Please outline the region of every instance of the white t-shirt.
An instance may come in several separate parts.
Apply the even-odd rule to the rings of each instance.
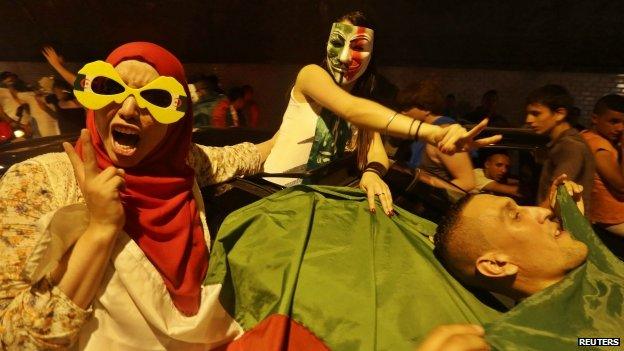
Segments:
[[[482,191],[483,188],[488,184],[495,181],[495,180],[486,177],[482,168],[476,168],[473,170],[475,178],[476,184],[476,185],[473,191],[478,192]]]

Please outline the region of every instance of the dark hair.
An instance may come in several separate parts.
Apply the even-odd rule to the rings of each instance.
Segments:
[[[474,198],[474,194],[467,194],[456,202],[451,205],[438,224],[434,238],[434,254],[446,269],[451,271],[448,260],[449,254],[448,248],[453,236],[454,231],[460,221],[460,216],[463,210],[470,201]]]
[[[244,97],[244,92],[242,88],[240,87],[233,87],[228,91],[227,96],[231,103],[232,102],[236,100],[241,99]]]
[[[55,77],[53,81],[52,88],[54,89],[56,88],[64,90],[62,91],[68,94],[69,95],[64,98],[67,100],[71,100],[75,99],[75,97],[73,91],[73,87],[69,83],[62,79]]]
[[[616,111],[617,112],[624,113],[624,96],[616,94],[610,94],[602,97],[597,101],[594,107],[593,112],[594,114],[599,115],[603,114],[608,110]]]
[[[53,80],[52,88],[59,88],[67,91],[71,93],[73,88],[69,83],[62,79],[56,78],[56,76]]]
[[[18,78],[16,74],[12,72],[8,71],[4,71],[0,73],[0,81],[1,81],[7,78],[12,76],[13,77]]]
[[[220,93],[218,94],[224,93],[219,86],[219,79],[215,74],[209,75],[204,75],[202,74],[198,76],[195,76],[192,82],[196,87],[196,89],[200,89],[207,90],[214,93]]]
[[[566,114],[569,114],[574,105],[574,99],[566,89],[559,85],[551,84],[539,88],[533,91],[527,96],[526,105],[533,104],[540,104],[545,106],[554,111],[560,108],[564,108],[566,110]]]
[[[408,110],[414,107],[431,112],[434,114],[439,115],[443,113],[444,105],[444,99],[441,91],[437,83],[431,80],[422,80],[424,81],[415,82],[409,85],[404,89],[399,92],[396,99],[398,108],[402,111]]]

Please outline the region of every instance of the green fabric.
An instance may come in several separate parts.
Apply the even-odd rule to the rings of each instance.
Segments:
[[[452,323],[479,323],[485,325],[488,342],[497,350],[573,350],[579,337],[624,337],[623,299],[624,267],[601,243],[567,194],[559,194],[565,227],[588,245],[591,252],[587,263],[573,272],[561,282],[525,300],[509,312],[502,314],[483,304],[448,274],[432,254],[432,245],[426,236],[434,233],[436,225],[398,208],[396,217],[389,218],[382,214],[369,214],[365,195],[358,190],[347,188],[297,186],[277,193],[231,214],[222,225],[213,249],[206,284],[224,283],[220,299],[227,310],[247,331],[274,312],[290,316],[308,328],[333,350],[411,350],[433,326]]]
[[[498,316],[498,312],[482,304],[451,277],[437,262],[432,253],[432,244],[424,234],[434,234],[435,224],[397,208],[398,215],[390,218],[382,214],[370,215],[365,194],[356,189],[298,186],[277,193],[233,213],[223,223],[214,245],[206,283],[224,283],[221,298],[223,305],[247,331],[269,315],[279,313],[290,316],[308,328],[333,350],[408,350],[433,326],[444,323],[487,322]]]
[[[344,120],[338,117],[327,109],[323,109],[319,118],[318,118],[313,142],[306,169],[311,170],[317,168],[334,160],[342,156],[346,145],[350,138],[351,134],[349,124]]]
[[[619,337],[624,343],[624,263],[618,259],[606,248],[595,234],[590,224],[577,208],[568,194],[560,187],[558,194],[558,200],[562,210],[563,226],[579,240],[585,243],[590,248],[587,262],[572,272],[562,281],[528,298],[498,320],[486,326],[487,340],[498,350],[575,350],[578,337],[592,337],[596,338]],[[607,350],[621,349],[617,347],[603,347]],[[578,349],[591,349],[586,346]]]

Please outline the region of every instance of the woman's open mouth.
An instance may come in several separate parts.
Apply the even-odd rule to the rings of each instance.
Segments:
[[[125,156],[132,156],[136,152],[140,139],[139,130],[135,128],[117,125],[113,126],[111,132],[113,140],[112,146],[115,153]]]

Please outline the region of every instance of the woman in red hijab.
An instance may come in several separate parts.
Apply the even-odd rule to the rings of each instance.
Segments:
[[[0,261],[0,339],[5,347],[23,350],[71,346],[78,340],[78,349],[125,349],[134,350],[209,349],[235,337],[242,330],[222,309],[218,300],[219,286],[202,286],[208,263],[208,234],[199,187],[234,177],[258,172],[272,145],[272,141],[256,145],[245,143],[220,149],[191,144],[192,118],[191,103],[182,65],[170,52],[152,43],[136,42],[123,45],[112,52],[105,61],[85,65],[75,87],[78,92],[96,93],[98,99],[110,99],[104,106],[87,112],[87,130],[83,130],[75,149],[65,142],[65,152],[42,155],[13,166],[0,181],[0,222],[2,254]],[[88,67],[101,69],[90,75]]]

